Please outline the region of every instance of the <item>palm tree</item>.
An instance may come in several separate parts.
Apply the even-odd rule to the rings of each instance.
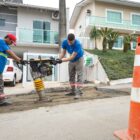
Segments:
[[[127,34],[129,35],[125,35],[124,38],[124,45],[123,52],[127,52],[130,48],[131,50],[131,43],[132,41],[137,42],[137,40],[138,34]]]
[[[110,28],[104,27],[106,28],[101,28],[100,33],[103,38],[103,43],[102,41],[103,48],[103,52],[106,52],[107,48],[108,41],[109,39],[109,35],[112,33],[112,29]]]
[[[111,32],[111,33],[108,37],[108,41],[109,49],[112,50],[113,46],[117,39],[119,35],[119,33],[117,32]]]
[[[130,48],[131,50],[131,44],[130,44],[132,40],[132,36],[128,34],[124,36],[123,44],[124,42],[123,52],[127,52]]]
[[[95,42],[95,49],[97,49],[97,39],[100,39],[101,35],[100,36],[100,31],[94,26],[91,30],[89,35],[91,40],[94,40]]]
[[[132,41],[136,41],[135,42],[137,41],[137,37],[140,35],[137,34],[133,34],[131,35]]]

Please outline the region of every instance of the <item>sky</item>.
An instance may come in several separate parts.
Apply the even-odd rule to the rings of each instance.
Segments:
[[[24,0],[22,1],[26,4],[38,5],[42,6],[51,7],[58,8],[59,6],[59,0]],[[66,0],[66,7],[69,8],[70,12],[69,10],[70,14],[71,17],[74,8],[76,4],[77,3],[81,1],[82,0]],[[140,0],[129,0],[131,1],[135,1],[140,2]]]
[[[38,5],[42,6],[51,7],[58,8],[59,6],[59,0],[24,0],[22,1],[26,4]],[[70,14],[70,17],[76,4],[77,3],[81,1],[82,0],[66,0],[66,7],[69,8],[70,12],[69,10]]]

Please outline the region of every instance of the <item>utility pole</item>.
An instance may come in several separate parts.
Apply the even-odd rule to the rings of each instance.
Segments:
[[[61,52],[61,45],[64,38],[66,38],[67,33],[66,30],[67,32],[66,19],[66,0],[59,0],[59,55]],[[63,72],[62,70],[65,69],[66,65],[67,64],[62,64],[64,65],[59,65],[59,75],[58,73],[59,77],[59,81],[63,80],[61,78],[61,76]]]
[[[66,18],[66,0],[59,0],[59,51],[61,51],[61,44],[64,38],[66,38],[67,33]]]

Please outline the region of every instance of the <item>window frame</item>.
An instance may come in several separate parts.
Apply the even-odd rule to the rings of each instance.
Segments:
[[[122,46],[119,48],[113,46],[113,49],[116,50],[122,50],[124,45],[123,41],[124,39],[124,37],[123,36],[119,36],[118,38],[122,38]]]
[[[6,24],[6,19],[2,18],[0,18],[0,27],[4,27]],[[2,26],[1,22],[3,19],[4,23],[3,21],[4,24]]]
[[[135,15],[136,15],[140,16],[140,13],[137,13],[131,12],[131,25],[138,26],[140,26],[140,23],[139,25],[135,24],[133,24],[132,16]]]
[[[136,48],[135,49],[133,45],[135,45],[133,43],[135,42],[136,43],[136,47],[137,47],[137,42],[136,41],[132,41],[131,42],[131,50],[136,50]]]
[[[32,40],[34,41],[32,42],[39,43],[44,43],[44,32],[48,30],[45,30],[43,27],[44,27],[44,23],[48,22],[50,25],[50,30],[48,31],[51,31],[51,21],[47,20],[39,19],[34,19],[32,23],[33,23],[32,25],[33,26],[33,30],[34,32],[34,30],[38,30],[42,31],[42,38],[41,42],[37,40],[37,41]],[[34,28],[34,27],[33,24],[34,25],[34,21],[35,22],[41,22],[42,25],[42,29],[38,29]],[[34,36],[34,35],[33,34],[33,36]]]
[[[106,22],[108,23],[121,24],[123,24],[123,11],[119,10],[107,9],[106,10]],[[107,13],[108,11],[113,12],[121,13],[121,18],[122,18],[120,23],[119,22],[115,22],[111,21],[113,22],[107,20],[107,16],[108,14]]]

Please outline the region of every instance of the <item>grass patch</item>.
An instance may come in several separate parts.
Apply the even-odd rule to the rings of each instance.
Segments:
[[[101,59],[100,61],[106,72],[110,80],[114,80],[126,78],[132,77],[134,62],[134,56],[135,52],[133,51],[128,51],[127,53],[123,53],[123,51],[119,50],[109,50],[106,52],[104,52],[100,50],[85,50],[88,52],[92,54],[98,55]]]

